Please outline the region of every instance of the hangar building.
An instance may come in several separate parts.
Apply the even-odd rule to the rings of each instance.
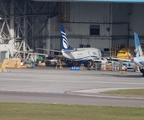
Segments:
[[[50,55],[56,54],[49,51],[39,50],[35,48],[50,49],[61,50],[60,29],[60,23],[63,22],[64,24],[69,42],[73,47],[95,47],[99,49],[104,52],[108,52],[110,56],[112,52],[112,48],[119,46],[128,47],[134,45],[133,36],[134,32],[138,33],[142,43],[144,43],[144,21],[143,23],[144,15],[143,13],[144,9],[144,3],[122,2],[96,2],[96,0],[76,0],[78,1],[72,0],[0,0],[0,45],[8,47],[0,47],[0,52],[6,51],[7,58],[12,57],[19,57],[22,53],[24,58],[26,53],[30,53],[35,55],[35,53],[39,53],[43,55],[47,54]]]

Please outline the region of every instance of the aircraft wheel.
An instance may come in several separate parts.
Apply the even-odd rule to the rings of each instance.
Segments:
[[[144,74],[143,72],[143,76],[144,78]]]
[[[140,69],[140,72],[143,73],[144,73],[144,69]]]

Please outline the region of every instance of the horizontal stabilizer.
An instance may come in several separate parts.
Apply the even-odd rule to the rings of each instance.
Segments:
[[[38,48],[35,49],[43,50],[56,52],[60,52],[61,54],[61,51],[48,49]]]

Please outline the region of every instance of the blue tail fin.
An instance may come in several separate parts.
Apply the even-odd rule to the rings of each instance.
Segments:
[[[136,57],[144,55],[143,54],[143,53],[140,42],[139,38],[137,33],[134,33],[134,37],[135,47]]]
[[[60,24],[61,34],[62,46],[62,50],[74,50],[74,48],[69,45],[68,40],[66,36],[65,30],[63,24],[62,23]]]

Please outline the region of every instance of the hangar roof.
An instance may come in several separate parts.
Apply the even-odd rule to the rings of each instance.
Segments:
[[[43,2],[41,1],[46,2],[135,2],[140,3],[138,2],[143,3],[144,3],[144,0],[33,0],[31,1],[36,1]]]

